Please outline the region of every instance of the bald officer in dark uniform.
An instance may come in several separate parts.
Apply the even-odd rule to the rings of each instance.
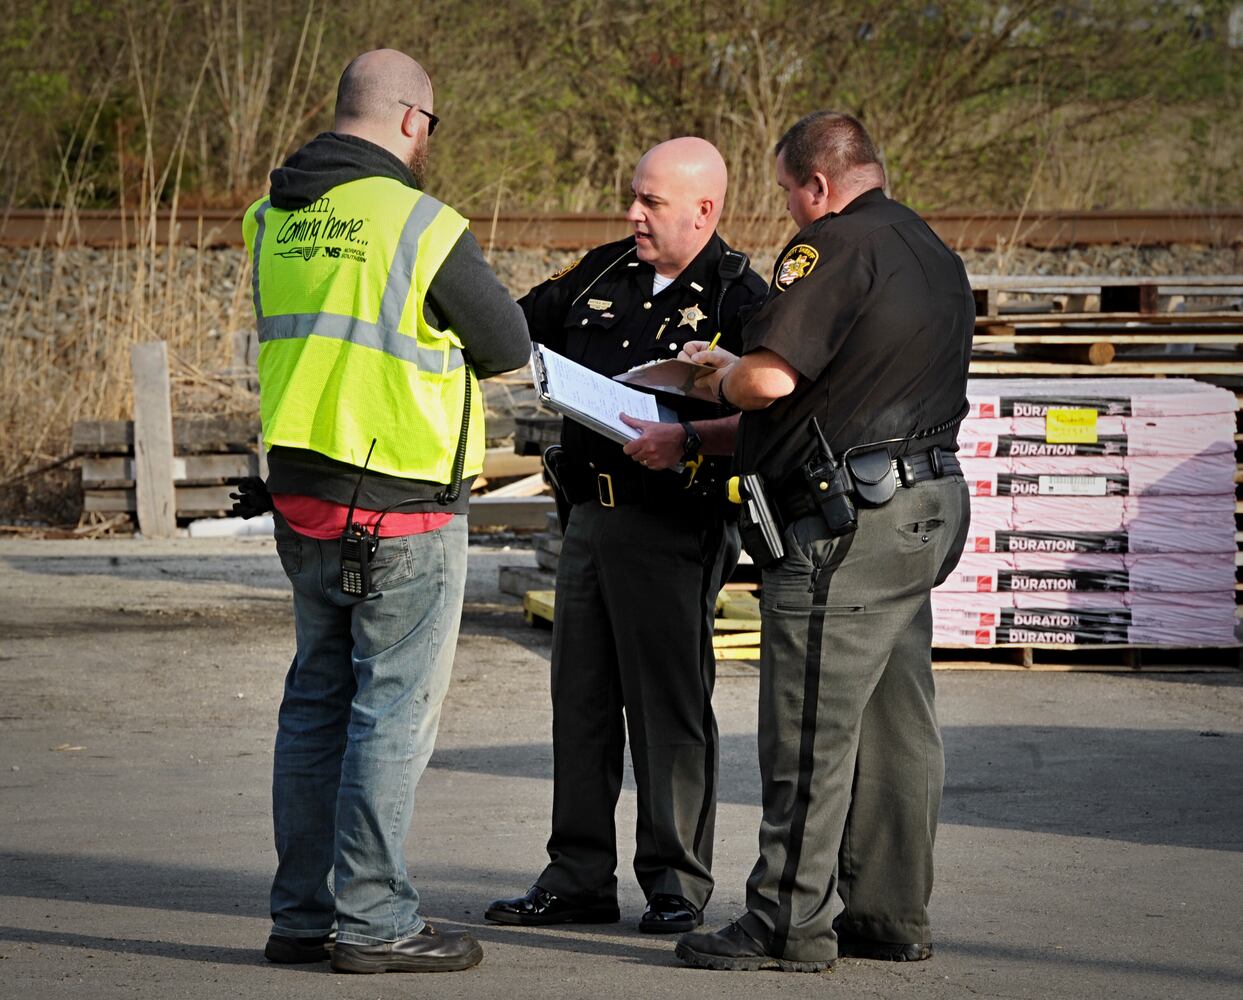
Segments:
[[[795,124],[777,145],[777,178],[800,231],[779,258],[768,298],[744,332],[745,354],[710,378],[723,397],[743,409],[735,469],[760,474],[784,524],[784,558],[763,570],[759,727],[763,804],[759,856],[747,884],[747,912],[721,931],[684,934],[676,952],[686,963],[712,969],[813,971],[829,967],[839,955],[891,960],[920,960],[932,954],[928,915],[934,839],[944,771],[931,668],[931,589],[948,575],[960,556],[968,525],[968,494],[955,456],[957,425],[963,414],[975,308],[963,265],[915,213],[883,195],[884,173],[867,132],[850,116],[818,111]],[[835,492],[812,418],[822,429],[834,458],[854,467],[857,528],[839,520],[840,505],[822,513],[822,498]],[[846,909],[831,923],[835,889]]]
[[[739,417],[717,404],[665,396],[683,422],[666,425],[629,421],[644,433],[624,447],[567,418],[562,451],[553,471],[571,507],[559,558],[552,658],[554,781],[549,863],[525,895],[493,902],[484,915],[491,921],[529,926],[618,921],[615,813],[621,786],[627,732],[638,798],[634,870],[648,902],[638,928],[651,933],[681,932],[698,926],[713,886],[711,867],[716,800],[717,730],[711,704],[715,667],[711,641],[715,597],[738,559],[738,541],[721,499]],[[521,299],[534,340],[604,375],[612,376],[649,361],[676,358],[687,339],[710,340],[719,329],[724,344],[741,350],[742,314],[763,298],[765,283],[715,233],[727,186],[725,164],[712,144],[687,136],[658,145],[641,159],[633,178],[632,237],[596,249]]]

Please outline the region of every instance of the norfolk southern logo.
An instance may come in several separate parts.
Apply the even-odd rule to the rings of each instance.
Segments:
[[[367,240],[360,237],[367,219],[338,216],[329,198],[325,196],[311,204],[288,215],[275,234],[276,244],[287,248],[275,252],[276,256],[301,259],[308,262],[322,252],[326,258],[366,262]]]

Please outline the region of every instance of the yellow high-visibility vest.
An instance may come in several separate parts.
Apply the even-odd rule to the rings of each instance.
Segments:
[[[248,208],[242,225],[252,264],[253,299],[259,338],[260,411],[265,445],[308,449],[361,468],[373,438],[377,441],[367,469],[400,477],[448,484],[460,434],[467,379],[474,378],[463,357],[463,343],[454,329],[435,329],[424,317],[425,298],[433,278],[468,224],[460,214],[430,196],[390,178],[369,177],[336,186],[311,205],[292,211],[278,209],[265,197]],[[473,385],[464,475],[477,475],[482,469],[485,441],[483,402],[477,383]]]

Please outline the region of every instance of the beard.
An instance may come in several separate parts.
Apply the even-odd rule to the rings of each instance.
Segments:
[[[424,142],[412,152],[406,164],[413,177],[416,188],[423,190],[425,184],[430,158],[428,144]]]

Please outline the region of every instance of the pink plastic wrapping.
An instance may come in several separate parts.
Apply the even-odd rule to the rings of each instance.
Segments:
[[[1235,409],[1234,394],[1228,390],[1187,379],[1059,379],[1001,379],[997,380],[971,380],[967,383],[971,418],[1026,417],[1043,417],[1049,407],[1093,408],[1102,416],[1170,417],[1233,413]]]
[[[1097,593],[1059,594],[966,594],[934,593],[934,642],[951,645],[989,645],[1000,643],[1074,645],[1079,644],[1116,643],[1183,645],[1228,645],[1234,642],[1235,612],[1233,590],[1214,593],[1180,594]]]
[[[963,472],[973,496],[1067,496],[1171,495],[1194,496],[1233,493],[1235,464],[1233,453],[1212,453],[1193,456],[1097,456],[1056,458],[972,458],[960,455]]]
[[[1098,591],[1143,591],[1187,593],[1232,590],[1234,585],[1235,553],[1175,553],[1141,554],[1087,553],[964,553],[958,565],[938,590],[972,592],[1072,593]]]
[[[1235,425],[1233,413],[1185,417],[1098,417],[1096,442],[1049,443],[1045,418],[968,419],[961,424],[959,436],[960,457],[985,458],[1052,457],[1172,455],[1233,454]]]

